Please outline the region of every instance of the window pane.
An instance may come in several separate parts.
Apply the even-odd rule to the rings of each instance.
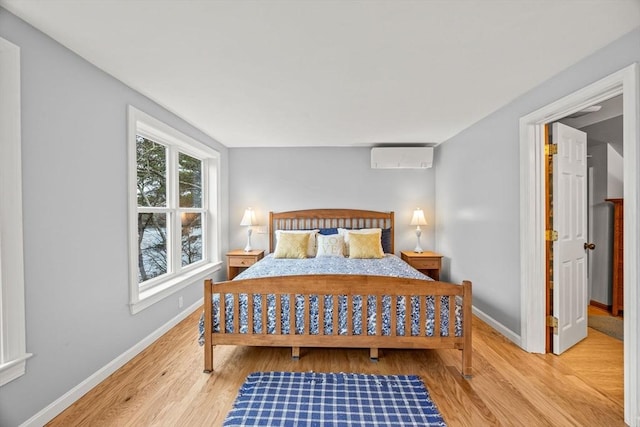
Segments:
[[[138,282],[141,283],[160,275],[167,273],[167,247],[168,243],[167,236],[167,213],[138,213]]]
[[[167,156],[167,151],[165,146],[154,142],[137,134],[136,139],[137,171],[137,192],[138,206],[151,207],[162,207],[166,206]]]
[[[182,213],[181,219],[182,225],[182,232],[181,236],[182,244],[182,266],[186,266],[199,261],[203,259],[202,242],[203,244],[202,225],[202,213]]]
[[[180,207],[202,207],[202,161],[187,155],[183,153],[179,153],[179,191]]]

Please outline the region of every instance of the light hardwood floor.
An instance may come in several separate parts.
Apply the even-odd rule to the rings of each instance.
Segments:
[[[588,338],[561,356],[528,354],[478,319],[474,317],[474,377],[468,381],[460,376],[461,356],[459,350],[384,350],[378,363],[369,362],[367,349],[302,349],[300,361],[290,359],[290,349],[223,346],[215,349],[215,372],[209,375],[202,372],[203,350],[197,343],[196,328],[200,310],[198,310],[53,420],[49,426],[214,426],[221,425],[245,377],[253,371],[297,371],[417,374],[422,377],[433,399],[449,426],[623,426],[622,342],[590,329]]]

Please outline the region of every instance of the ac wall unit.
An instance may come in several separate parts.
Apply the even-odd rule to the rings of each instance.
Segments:
[[[371,169],[423,169],[432,167],[433,159],[433,147],[375,147],[371,149]]]

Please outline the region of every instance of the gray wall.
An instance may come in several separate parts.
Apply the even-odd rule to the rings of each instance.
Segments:
[[[613,144],[608,144],[608,153],[607,160],[608,158],[607,191],[608,198],[622,198],[624,193],[624,158],[622,149]]]
[[[101,71],[0,7],[0,36],[21,47],[22,111],[22,151],[27,352],[35,354],[28,362],[25,375],[0,388],[0,426],[17,426],[34,415],[180,313],[176,299],[181,295],[187,308],[203,296],[200,283],[195,284],[135,315],[130,314],[128,306],[127,193],[127,104],[131,104],[188,135],[208,144],[221,152],[223,201],[221,211],[225,219],[228,205],[227,149],[143,96]]]
[[[608,145],[604,143],[589,143],[588,152],[591,156],[588,160],[588,166],[592,177],[589,200],[590,228],[590,241],[596,244],[596,249],[590,253],[589,280],[591,286],[589,294],[589,299],[607,305],[611,305],[612,255],[613,236],[612,232],[613,226],[613,205],[605,200],[607,196],[607,180],[608,173],[607,162]]]
[[[396,228],[395,237],[396,255],[400,250],[413,249],[416,243],[415,228],[409,225],[413,211],[418,206],[424,209],[428,225],[424,227],[421,239],[422,247],[426,250],[434,248],[434,183],[435,169],[399,169],[387,170],[370,168],[370,148],[234,148],[229,150],[230,232],[230,247],[243,248],[246,243],[246,229],[239,226],[245,207],[253,207],[261,225],[266,228],[268,221],[268,212],[318,208],[347,208],[394,211]],[[252,238],[252,247],[269,249],[267,234],[260,234],[254,231]]]
[[[436,148],[436,249],[451,259],[444,276],[453,281],[472,280],[474,288],[474,305],[516,334],[520,335],[520,318],[519,181],[519,121],[521,117],[627,66],[640,60],[640,27],[625,36],[545,82]]]

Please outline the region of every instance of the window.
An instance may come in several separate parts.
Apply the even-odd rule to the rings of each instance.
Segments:
[[[136,313],[179,289],[203,278],[220,267],[217,221],[219,156],[217,152],[144,113],[129,106],[130,200],[130,254],[130,288],[132,313]]]
[[[24,282],[22,201],[20,111],[20,51],[18,47],[0,38],[0,114],[0,386],[5,384],[23,375],[26,371],[26,360],[32,355],[26,352],[26,330]]]

